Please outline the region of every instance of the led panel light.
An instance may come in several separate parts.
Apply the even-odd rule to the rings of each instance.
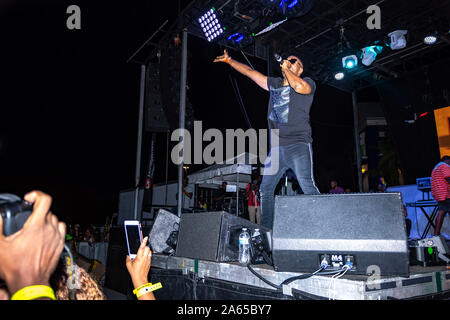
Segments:
[[[206,39],[210,42],[212,41],[223,33],[224,31],[220,23],[218,15],[215,11],[215,8],[212,8],[209,10],[198,19],[199,24],[202,29],[203,32]]]

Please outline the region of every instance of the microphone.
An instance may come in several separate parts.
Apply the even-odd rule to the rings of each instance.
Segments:
[[[283,59],[278,53],[274,53],[274,57],[277,62],[281,63]]]

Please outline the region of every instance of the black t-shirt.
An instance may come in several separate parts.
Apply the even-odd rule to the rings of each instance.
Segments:
[[[303,78],[311,87],[311,93],[306,95],[297,93],[294,89],[289,86],[283,86],[283,78],[268,77],[267,84],[269,89],[270,95],[268,110],[268,117],[269,129],[279,129],[279,145],[282,146],[292,144],[299,142],[311,143],[312,141],[310,121],[309,114],[316,88],[316,84],[311,78],[307,77]]]

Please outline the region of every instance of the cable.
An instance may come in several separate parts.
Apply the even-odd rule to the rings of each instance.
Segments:
[[[238,103],[240,107],[246,121],[250,129],[251,127],[252,129],[252,125],[250,121],[244,105],[240,94],[236,80],[229,74],[229,78],[236,96],[238,100]]]
[[[247,57],[243,51],[242,50],[240,51],[244,57],[245,58],[252,69],[255,70],[255,69],[252,65]]]
[[[258,278],[267,284],[279,290],[283,289],[282,288],[281,286],[275,284],[264,278],[260,275],[251,267],[250,262],[249,264],[248,262],[247,267],[250,271],[253,274]]]
[[[306,279],[311,277],[324,270],[325,270],[322,266],[321,268],[312,273],[308,274],[303,274],[299,276],[292,277],[284,280],[281,284],[281,286],[286,285],[287,285],[292,282],[298,280]]]
[[[271,282],[260,275],[252,268],[250,262],[249,264],[248,262],[247,267],[250,271],[253,274],[258,278],[267,284],[279,290],[282,290],[283,286],[297,280],[306,279],[311,277],[320,273],[320,275],[330,275],[332,274],[337,275],[342,272],[344,271],[344,274],[340,275],[342,276],[349,270],[352,268],[348,266],[348,270],[343,270],[345,266],[338,270],[325,272],[321,272],[326,269],[324,266],[312,273],[306,274],[304,274],[286,279],[279,285],[277,285]]]

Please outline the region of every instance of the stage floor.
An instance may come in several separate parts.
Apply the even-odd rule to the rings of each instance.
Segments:
[[[347,274],[337,280],[328,275],[316,275],[310,278],[295,281],[283,288],[282,292],[267,284],[251,273],[246,266],[235,263],[222,263],[156,254],[152,255],[152,268],[170,271],[178,271],[190,279],[194,278],[201,281],[211,281],[217,280],[231,284],[241,285],[256,290],[260,289],[266,292],[273,292],[275,297],[283,299],[292,299],[296,297],[296,293],[300,292],[311,298],[345,300],[385,300],[392,299],[449,298],[450,290],[450,268],[446,266],[438,266],[430,267],[410,266],[410,277],[396,277],[382,276],[377,278],[373,276]],[[264,278],[277,285],[288,278],[300,275],[302,273],[282,272],[275,272],[271,266],[265,265],[253,265],[253,269]]]

